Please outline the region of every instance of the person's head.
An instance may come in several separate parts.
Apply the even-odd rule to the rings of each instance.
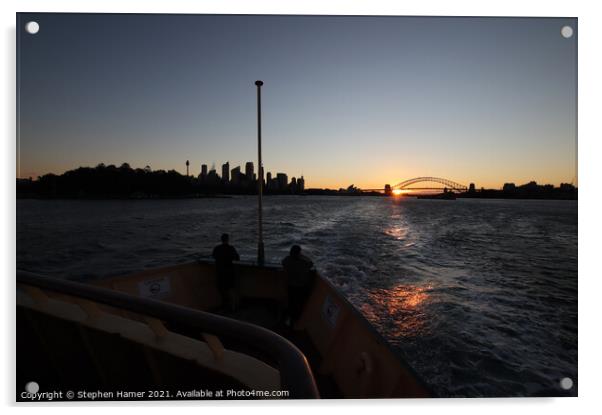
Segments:
[[[229,234],[225,233],[221,235],[221,242],[224,244],[228,244],[229,242]]]
[[[298,245],[293,245],[290,250],[290,256],[295,257],[299,257],[301,253],[301,247]]]

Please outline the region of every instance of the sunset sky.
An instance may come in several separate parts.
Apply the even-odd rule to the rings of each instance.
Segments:
[[[231,168],[256,159],[256,79],[263,80],[264,171],[288,173],[289,177],[305,175],[307,187],[345,187],[351,184],[370,189],[419,176],[437,176],[480,187],[500,187],[505,182],[525,182],[555,183],[576,181],[577,20],[570,18],[463,18],[286,16],[20,14],[18,18],[18,177],[33,177],[50,172],[59,173],[76,167],[127,162],[136,167],[185,171],[185,160],[190,159],[192,174],[199,174],[201,162],[218,167],[227,160]],[[35,36],[24,32],[25,22],[37,20],[41,29]],[[575,33],[570,39],[561,36],[561,27],[570,25]]]

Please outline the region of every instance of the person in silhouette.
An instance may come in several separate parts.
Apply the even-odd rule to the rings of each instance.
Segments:
[[[221,244],[216,246],[213,250],[212,256],[215,260],[218,288],[222,297],[222,301],[233,309],[235,309],[235,294],[234,290],[235,286],[235,273],[233,261],[241,260],[235,248],[229,244],[229,235],[225,233],[221,237]]]
[[[301,247],[298,245],[293,245],[290,250],[290,254],[282,260],[282,264],[287,276],[288,304],[288,313],[291,324],[300,317],[304,305],[311,292],[313,284],[313,276],[311,270],[313,266],[313,262],[301,253]]]

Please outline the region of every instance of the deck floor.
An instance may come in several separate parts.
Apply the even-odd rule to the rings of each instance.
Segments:
[[[322,362],[322,358],[317,349],[305,331],[293,329],[284,323],[284,314],[276,305],[269,302],[257,301],[246,301],[239,306],[236,310],[216,310],[217,314],[258,325],[273,331],[290,341],[303,352],[311,366],[315,380],[319,390],[321,398],[330,399],[335,399],[343,397],[334,380],[331,376],[320,374],[319,369]],[[248,353],[253,354],[259,358],[263,357],[257,355],[251,350],[247,350]]]

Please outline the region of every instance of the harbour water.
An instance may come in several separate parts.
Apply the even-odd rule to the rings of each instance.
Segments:
[[[577,395],[577,201],[494,200],[460,199],[453,201],[404,198],[362,197],[275,196],[264,198],[264,224],[266,260],[279,263],[293,243],[300,244],[323,276],[333,281],[440,396],[508,396]],[[95,279],[209,256],[221,233],[227,232],[243,259],[253,260],[256,255],[256,198],[244,197],[167,200],[17,200],[17,268],[59,277],[78,279]],[[562,390],[559,380],[569,376],[576,385],[569,391]]]

